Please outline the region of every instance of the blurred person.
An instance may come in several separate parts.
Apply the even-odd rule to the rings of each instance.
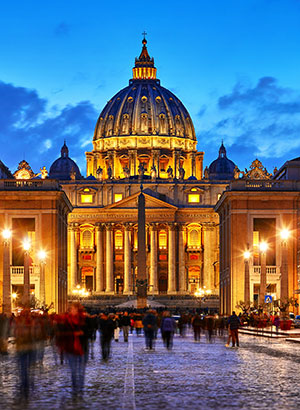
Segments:
[[[215,327],[215,321],[212,315],[207,315],[205,318],[205,325],[207,332],[207,337],[210,344],[212,341],[213,332]]]
[[[80,303],[76,302],[71,304],[64,318],[64,328],[63,332],[64,342],[63,349],[71,371],[73,395],[77,395],[83,392],[85,373],[86,359],[85,361],[86,343],[86,335],[85,330],[86,322],[83,308]]]
[[[142,328],[143,330],[142,315],[138,313],[139,314],[136,314],[135,318],[135,322],[134,324],[136,331],[137,336],[139,336],[141,333]]]
[[[239,346],[239,342],[238,331],[240,325],[240,321],[238,317],[235,312],[234,310],[228,320],[228,322],[229,329],[232,339],[232,347]]]
[[[157,320],[152,310],[148,310],[148,311],[143,320],[144,332],[146,345],[146,349],[148,350],[152,350],[153,348],[153,343],[156,326]]]
[[[192,317],[191,322],[193,328],[194,336],[194,340],[196,341],[200,341],[201,330],[202,322],[201,316],[197,313]]]
[[[33,388],[33,382],[34,376],[33,371],[34,349],[34,323],[29,309],[23,309],[21,313],[15,320],[15,339],[17,358],[18,363],[19,367],[20,385],[20,392],[23,397],[27,399],[29,395],[30,388]]]
[[[165,346],[168,350],[171,350],[173,345],[173,339],[174,333],[176,329],[176,324],[175,319],[171,317],[170,312],[167,311],[163,313],[163,315],[161,323],[161,332],[163,340],[163,342]]]
[[[274,317],[273,323],[276,328],[276,333],[278,333],[280,325],[280,318],[278,314],[277,313]]]
[[[119,317],[118,315],[114,315],[113,322],[114,320],[114,338],[115,342],[119,342],[120,326],[120,322]]]
[[[130,320],[131,320],[129,316],[127,311],[125,311],[121,318],[121,323],[123,334],[124,342],[128,342],[128,338],[130,326]]]
[[[100,339],[101,348],[102,352],[102,356],[103,360],[107,360],[109,358],[110,354],[111,341],[113,337],[115,325],[114,326],[113,317],[115,315],[111,314],[107,315],[103,313],[100,317],[99,321]]]
[[[6,314],[2,313],[0,315],[0,354],[5,355],[9,354],[8,353],[8,340],[10,329],[10,319]]]

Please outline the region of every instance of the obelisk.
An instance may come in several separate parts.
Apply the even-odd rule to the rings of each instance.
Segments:
[[[137,308],[140,309],[147,307],[147,283],[146,260],[146,247],[145,224],[145,197],[143,193],[143,186],[141,183],[141,191],[138,198],[138,241],[137,264],[137,278],[136,282],[137,290]]]

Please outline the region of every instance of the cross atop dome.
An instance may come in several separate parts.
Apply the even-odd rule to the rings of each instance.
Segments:
[[[141,53],[139,57],[135,59],[135,66],[133,69],[133,79],[136,80],[152,79],[156,79],[156,69],[154,66],[154,59],[150,57],[146,46],[147,42],[146,37],[144,37],[148,34],[145,31],[141,34],[144,36],[142,41],[143,47]]]

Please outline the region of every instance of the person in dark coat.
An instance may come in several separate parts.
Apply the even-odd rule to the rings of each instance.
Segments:
[[[156,323],[157,322],[156,317],[153,312],[152,310],[149,310],[143,320],[144,332],[146,344],[146,349],[152,350],[153,348],[153,342],[155,333]]]
[[[240,321],[238,317],[235,312],[234,310],[228,320],[228,325],[229,329],[232,339],[232,347],[235,347],[235,343],[238,347],[239,346],[239,342],[238,331],[240,325]]]
[[[200,315],[196,313],[193,317],[191,322],[192,324],[193,329],[194,333],[194,340],[196,341],[200,341],[201,329],[202,323],[202,319]]]
[[[131,320],[129,316],[127,311],[125,311],[121,319],[121,324],[123,333],[124,341],[124,342],[128,342],[128,338],[130,326]]]
[[[161,324],[161,331],[163,340],[165,347],[169,350],[171,350],[173,345],[173,339],[174,333],[176,329],[176,324],[175,319],[171,317],[170,312],[164,312]]]
[[[114,333],[115,325],[113,319],[114,314],[110,314],[107,316],[104,314],[102,314],[99,321],[100,339],[101,348],[102,352],[102,356],[103,360],[107,360],[108,359],[110,355],[110,351],[111,341],[114,335]]]

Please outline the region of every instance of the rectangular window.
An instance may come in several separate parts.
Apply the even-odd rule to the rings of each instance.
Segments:
[[[200,194],[188,194],[188,202],[191,203],[199,203],[200,201]]]
[[[91,194],[81,194],[81,203],[93,203],[93,195]]]
[[[253,248],[258,247],[259,243],[266,242],[268,246],[266,253],[266,262],[267,266],[276,266],[276,218],[254,218],[253,223]],[[254,265],[260,265],[260,258],[258,256],[254,261]]]
[[[115,194],[114,195],[114,202],[117,202],[122,200],[123,198],[123,194],[117,193]]]

